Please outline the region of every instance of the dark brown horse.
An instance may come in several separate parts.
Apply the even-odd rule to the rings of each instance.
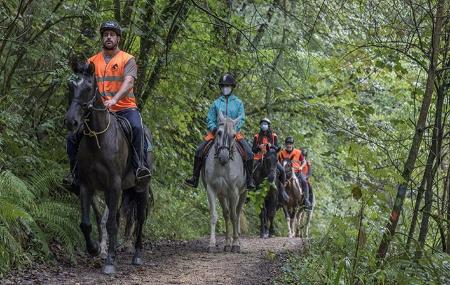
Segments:
[[[305,238],[309,238],[309,228],[312,217],[312,211],[306,211],[304,204],[304,196],[300,181],[295,174],[293,168],[292,163],[288,158],[282,162],[282,164],[285,170],[287,180],[286,187],[286,191],[289,197],[289,201],[285,204],[281,206],[283,209],[289,231],[288,236],[292,238],[295,237]]]
[[[266,177],[270,184],[270,188],[265,197],[263,207],[260,214],[260,237],[265,238],[273,236],[275,232],[274,229],[274,220],[278,206],[279,188],[284,187],[280,181],[277,171],[277,165],[278,161],[277,154],[278,150],[268,147],[267,151],[260,162],[257,164],[253,175],[257,189]]]
[[[131,264],[142,265],[142,231],[148,210],[149,190],[150,177],[137,182],[135,176],[131,162],[132,156],[130,145],[116,118],[103,104],[101,96],[97,91],[94,73],[95,68],[93,64],[72,62],[72,68],[78,79],[69,83],[70,99],[70,106],[65,116],[65,123],[70,132],[78,132],[82,131],[84,135],[81,140],[77,156],[80,189],[81,211],[81,222],[80,227],[85,238],[87,250],[91,255],[99,255],[99,244],[91,238],[92,227],[90,221],[89,214],[94,192],[103,191],[105,200],[109,213],[106,225],[109,241],[107,255],[103,272],[107,274],[116,272],[115,263],[118,227],[118,212],[122,194],[127,197],[128,205],[135,206],[136,230],[135,252]],[[133,203],[128,200],[132,199]]]

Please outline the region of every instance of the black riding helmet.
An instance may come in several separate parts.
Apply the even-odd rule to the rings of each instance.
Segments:
[[[294,140],[292,136],[288,136],[287,138],[286,136],[285,143],[286,144],[294,144]]]
[[[221,87],[224,86],[230,86],[234,87],[236,86],[236,82],[234,78],[231,74],[225,74],[220,78],[219,82],[219,86]]]
[[[103,32],[108,31],[113,31],[118,35],[116,36],[121,36],[122,32],[122,30],[118,22],[111,20],[104,22],[100,27],[100,35],[103,36]]]

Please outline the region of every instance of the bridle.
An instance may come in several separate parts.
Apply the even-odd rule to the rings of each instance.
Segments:
[[[222,143],[219,147],[218,143],[215,144],[215,153],[214,158],[218,159],[219,153],[223,150],[227,150],[229,154],[229,159],[232,160],[233,160],[233,151],[234,153],[233,142],[229,144],[229,134],[224,129],[223,132]]]
[[[90,137],[95,137],[96,142],[99,149],[101,148],[99,142],[98,136],[104,133],[109,129],[111,122],[111,114],[108,108],[104,107],[105,108],[98,108],[94,107],[94,102],[98,99],[97,94],[100,94],[97,87],[96,81],[94,76],[93,86],[95,86],[94,90],[93,95],[87,102],[83,102],[77,98],[72,99],[71,104],[75,103],[79,105],[83,111],[83,115],[82,117],[83,123],[87,128],[83,131],[83,135]],[[104,130],[98,131],[93,131],[89,125],[89,116],[94,112],[108,112],[108,122]]]

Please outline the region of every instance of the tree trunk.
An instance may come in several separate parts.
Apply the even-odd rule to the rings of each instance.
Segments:
[[[445,0],[439,0],[435,18],[435,23],[433,27],[431,45],[431,57],[428,71],[426,87],[417,123],[415,132],[407,160],[406,160],[402,174],[403,181],[399,184],[395,201],[390,217],[389,221],[385,227],[385,230],[376,256],[381,259],[385,258],[388,248],[396,229],[403,206],[404,198],[405,200],[407,186],[414,168],[421,142],[423,137],[423,133],[426,126],[426,120],[433,93],[434,82],[436,70],[440,49],[439,49],[443,20],[443,16]]]
[[[430,148],[425,171],[424,176],[428,177],[427,178],[427,184],[425,194],[425,206],[423,212],[420,231],[418,241],[418,247],[416,253],[416,259],[421,258],[424,247],[426,238],[428,231],[429,219],[432,208],[433,191],[433,181],[438,168],[440,153],[441,153],[442,137],[442,113],[443,105],[445,94],[445,88],[441,85],[437,93],[436,108],[435,122],[435,126],[433,130],[432,139],[432,143]],[[433,170],[433,163],[437,156],[438,160],[436,162],[436,167],[434,172]]]

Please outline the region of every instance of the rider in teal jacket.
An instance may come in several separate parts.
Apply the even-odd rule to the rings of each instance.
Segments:
[[[198,186],[200,173],[203,163],[203,156],[204,150],[210,140],[212,140],[217,129],[217,118],[220,110],[224,116],[234,119],[240,117],[239,121],[235,126],[237,132],[239,132],[245,121],[245,115],[244,106],[241,100],[236,95],[232,93],[233,89],[236,85],[235,79],[229,74],[225,74],[219,81],[219,86],[222,90],[220,97],[215,100],[208,111],[207,122],[208,133],[204,140],[197,148],[194,159],[193,177],[185,180],[186,184],[195,188]],[[251,189],[255,188],[252,176],[253,166],[253,153],[251,148],[247,141],[242,137],[237,136],[237,141],[246,152],[246,156],[245,165],[247,181],[247,189]]]
[[[235,125],[237,133],[239,132],[245,121],[245,113],[243,104],[241,100],[236,96],[233,93],[228,96],[222,95],[217,99],[213,103],[210,108],[208,112],[207,119],[207,127],[209,131],[213,132],[217,127],[217,121],[218,111],[221,110],[224,116],[233,119],[240,117],[240,121]]]

